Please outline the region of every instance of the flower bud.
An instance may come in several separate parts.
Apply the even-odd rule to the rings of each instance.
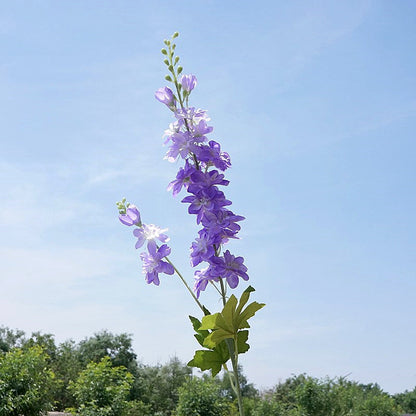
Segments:
[[[196,79],[195,75],[183,75],[181,79],[181,83],[184,90],[185,91],[189,92],[188,93],[193,90],[197,83],[197,79]]]
[[[176,104],[176,100],[173,93],[171,89],[167,87],[165,87],[158,89],[155,93],[155,98],[159,101],[166,105],[170,108],[175,106]]]
[[[120,214],[119,217],[120,222],[121,222],[125,225],[129,226],[136,225],[141,226],[141,222],[140,213],[135,205],[130,204],[127,209],[125,214]]]

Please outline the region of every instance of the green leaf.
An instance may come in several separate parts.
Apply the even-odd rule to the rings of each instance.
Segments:
[[[204,341],[203,346],[213,349],[214,348],[220,343],[226,339],[230,339],[229,338],[233,339],[234,337],[234,333],[221,329],[216,329],[207,336]]]
[[[203,346],[204,346],[204,342],[206,338],[209,334],[209,331],[205,330],[199,330],[201,323],[197,318],[190,316],[189,317],[190,319],[194,329],[196,333],[194,336],[197,340],[200,345]]]
[[[199,368],[203,371],[208,370],[212,370],[212,376],[218,374],[221,369],[223,364],[227,362],[229,358],[229,354],[227,346],[223,343],[213,350],[197,350],[194,355],[194,358],[187,364],[190,366]]]
[[[235,318],[237,303],[238,303],[237,299],[233,294],[228,300],[225,305],[222,312],[221,311],[221,315],[223,319],[222,328],[231,332],[237,332],[235,331],[239,329],[235,325]]]
[[[216,314],[208,315],[204,316],[202,319],[202,324],[199,329],[202,330],[214,329],[216,327],[216,323],[217,317],[221,314],[219,313],[214,313]]]
[[[248,301],[250,294],[255,289],[250,286],[242,294],[239,303],[234,295],[229,298],[221,312],[203,317],[199,330],[213,330],[205,339],[203,345],[208,348],[213,348],[221,342],[229,338],[235,339],[238,335],[239,330],[251,327],[248,323],[248,319],[255,315],[258,310],[266,305],[254,301],[243,310],[244,307]]]
[[[209,310],[203,305],[203,308],[202,306],[204,313],[204,315],[210,315],[211,314]]]
[[[242,309],[247,302],[249,298],[251,292],[253,292],[256,290],[251,286],[249,286],[242,294],[240,300],[237,310],[236,311],[238,316],[240,314]]]
[[[191,321],[193,327],[196,332],[198,332],[199,329],[201,325],[201,322],[196,317],[190,316],[189,317],[189,318]]]
[[[251,326],[247,323],[248,319],[255,315],[256,312],[265,306],[265,304],[261,304],[257,302],[254,302],[247,306],[247,307],[244,311],[239,314],[236,322],[236,326],[239,328],[248,328]]]
[[[238,352],[239,354],[247,352],[249,350],[250,346],[247,342],[248,338],[248,330],[242,330],[244,331],[239,331],[237,335],[237,342]]]
[[[205,370],[211,369],[215,376],[221,369],[222,365],[226,363],[230,357],[230,353],[228,348],[227,343],[234,343],[238,354],[244,353],[248,351],[250,347],[248,343],[248,339],[249,331],[244,328],[250,328],[248,321],[257,311],[266,305],[254,302],[246,306],[253,288],[250,285],[242,294],[239,301],[233,294],[228,300],[220,313],[208,314],[203,317],[201,321],[194,317],[189,316],[196,334],[194,335],[199,344],[209,349],[195,351],[194,358],[187,364]],[[204,311],[206,314],[210,311]]]

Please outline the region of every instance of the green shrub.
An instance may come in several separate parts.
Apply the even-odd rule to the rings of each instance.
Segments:
[[[0,416],[15,416],[19,415],[32,416],[37,416],[42,412],[52,409],[53,401],[54,373],[47,367],[48,356],[40,346],[34,346],[25,349],[15,348],[0,356]]]
[[[110,357],[105,357],[98,363],[92,362],[88,364],[85,370],[81,371],[77,380],[71,383],[69,387],[74,395],[77,406],[76,412],[81,416],[120,416],[127,407],[127,400],[133,381],[133,376],[127,372],[126,367],[112,367]]]
[[[154,413],[152,409],[151,405],[143,403],[142,401],[137,400],[128,402],[124,411],[123,416],[154,416]]]
[[[220,387],[212,381],[208,379],[202,380],[198,378],[193,378],[179,388],[179,400],[174,416],[225,416],[229,414],[230,407],[220,394]]]

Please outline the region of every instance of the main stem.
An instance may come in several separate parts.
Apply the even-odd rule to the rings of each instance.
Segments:
[[[225,339],[229,351],[232,364],[234,381],[233,383],[231,379],[231,385],[237,396],[238,403],[240,416],[244,416],[243,406],[240,385],[238,370],[238,348],[237,344],[236,339]],[[197,298],[191,289],[182,275],[172,262],[166,256],[166,259],[173,267],[175,271],[182,281],[202,311],[205,313],[205,311],[202,305]],[[224,284],[222,279],[220,279],[221,294],[223,303],[224,307],[226,303],[226,293]]]
[[[243,404],[238,371],[238,348],[236,339],[225,339],[229,351],[233,370],[234,382],[234,387],[232,382],[231,384],[237,396],[239,411],[240,416],[244,416]],[[225,287],[222,279],[220,279],[220,283],[222,296],[223,305],[225,306],[226,302],[226,296]]]
[[[237,396],[240,416],[244,416],[243,406],[238,371],[238,350],[237,339],[225,339],[229,351],[233,369],[234,383],[231,384]],[[174,78],[173,82],[175,86],[181,108],[184,110],[184,104],[179,85],[174,68],[174,64],[172,58],[173,56],[171,47],[169,44],[169,62],[172,67],[171,72]],[[175,271],[178,275],[200,308],[205,314],[205,310],[186,282],[182,275],[168,258],[165,259],[173,266]],[[226,293],[224,284],[222,279],[220,277],[221,294],[224,307],[226,303]],[[198,170],[200,169],[198,160],[194,154],[192,154],[195,165]],[[190,129],[187,121],[185,117],[185,126],[189,133]],[[217,248],[215,248],[216,255],[219,255]],[[186,97],[186,101],[188,101],[188,97]]]

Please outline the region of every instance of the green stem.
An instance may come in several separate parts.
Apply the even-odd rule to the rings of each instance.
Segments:
[[[199,301],[192,290],[189,286],[186,281],[182,275],[172,262],[170,261],[168,257],[165,257],[165,258],[169,264],[171,264],[174,269],[174,270],[179,277],[197,304],[204,314],[205,314],[205,311],[202,304]]]
[[[237,396],[237,387],[236,389],[235,381],[233,377],[233,372],[229,371],[229,370],[226,364],[223,364],[223,369],[227,372],[230,382],[230,386],[231,384],[232,389]]]
[[[222,293],[221,292],[212,280],[210,280],[210,282],[215,289],[220,295],[221,297],[222,295]]]
[[[239,411],[240,416],[244,416],[244,414],[240,384],[238,372],[238,354],[237,335],[235,335],[233,340],[230,338],[225,340],[229,351],[233,370],[234,380],[234,387],[232,382],[231,384],[237,396]],[[223,305],[225,306],[226,302],[226,293],[225,286],[222,279],[220,279],[220,284],[221,288]],[[226,366],[227,371],[229,372]]]
[[[180,106],[183,111],[185,110],[184,103],[184,101],[179,87],[179,83],[176,74],[173,62],[173,55],[171,54],[172,50],[170,45],[169,47],[169,63],[172,67],[174,69],[170,72],[173,76],[173,83],[174,83],[178,98]],[[196,167],[199,171],[199,163],[194,153],[191,153]],[[187,119],[186,118],[184,119],[185,125],[185,126],[188,132],[191,132],[188,123]],[[189,94],[187,94],[186,97],[186,104],[188,107]]]

